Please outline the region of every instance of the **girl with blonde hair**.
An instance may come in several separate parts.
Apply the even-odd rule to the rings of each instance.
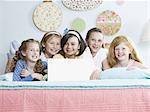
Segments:
[[[131,59],[133,63],[133,61],[135,62],[132,64],[136,65],[134,63],[135,63],[139,65],[143,64],[142,63],[141,59],[140,59],[139,55],[136,50],[133,46],[132,42],[126,37],[121,35],[122,36],[117,36],[112,42],[109,49],[108,58],[107,56],[108,63],[110,66],[111,67],[118,67],[126,66],[130,63],[129,62],[131,63]],[[123,59],[120,59],[121,58]]]
[[[108,54],[107,58],[103,61],[103,70],[109,69],[112,68],[116,68],[123,67],[127,70],[133,70],[137,69],[141,71],[146,74],[150,74],[150,68],[145,66],[146,65],[143,65],[141,60],[134,46],[133,47],[133,43],[125,36],[121,35],[119,36],[118,36],[112,41],[110,45]],[[95,77],[91,79],[99,79],[99,73],[96,73],[92,76]]]
[[[54,54],[55,55],[61,50],[60,43],[62,37],[60,33],[55,31],[50,31],[46,33],[45,33],[40,43],[42,48],[42,50],[41,57],[40,57],[42,61],[47,61],[48,58],[53,58]]]

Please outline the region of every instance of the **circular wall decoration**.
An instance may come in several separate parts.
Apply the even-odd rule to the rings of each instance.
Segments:
[[[116,0],[116,4],[120,6],[124,4],[125,2],[125,0]]]
[[[84,20],[80,18],[77,18],[73,20],[71,24],[71,29],[76,30],[80,32],[81,32],[85,29],[86,25],[85,21]]]
[[[92,9],[98,7],[102,2],[102,0],[62,0],[63,5],[68,8],[72,10],[79,11],[83,11]]]
[[[120,15],[118,15],[113,11],[105,10],[107,11],[103,11],[100,15],[98,15],[96,22],[96,26],[102,30],[103,34],[108,36],[112,35],[116,33],[120,30],[121,26],[121,18],[118,16]]]
[[[36,27],[40,30],[46,32],[50,31],[55,30],[60,26],[62,21],[63,15],[61,10],[57,5],[50,1],[46,1],[37,6],[33,13],[33,21]]]

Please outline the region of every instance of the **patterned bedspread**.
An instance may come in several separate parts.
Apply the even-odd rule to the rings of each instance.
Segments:
[[[150,88],[150,80],[148,79],[106,79],[104,80],[95,80],[79,81],[66,81],[52,82],[40,81],[26,82],[4,81],[0,81],[0,89],[102,89],[100,88],[104,89],[121,88]]]
[[[135,80],[131,79],[133,80],[103,80],[87,81],[65,82],[13,82],[1,81],[0,84],[0,112],[150,112],[150,80]]]

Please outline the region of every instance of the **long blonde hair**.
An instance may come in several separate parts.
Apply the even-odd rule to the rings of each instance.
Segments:
[[[139,56],[136,50],[133,46],[131,41],[125,36],[119,35],[121,36],[118,36],[114,39],[110,45],[108,54],[107,59],[108,63],[110,66],[111,67],[112,67],[118,63],[118,61],[115,55],[115,47],[119,45],[120,44],[125,42],[127,46],[127,48],[128,46],[131,51],[131,53],[129,57],[129,58],[141,63],[142,63],[140,58],[139,57]]]

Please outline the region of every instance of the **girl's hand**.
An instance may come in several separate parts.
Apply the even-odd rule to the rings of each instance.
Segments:
[[[97,70],[93,71],[90,77],[90,80],[98,80],[99,79],[100,71],[101,70]]]
[[[48,69],[45,69],[44,72],[45,73],[47,74],[48,73]]]
[[[127,71],[138,69],[138,68],[134,66],[130,66],[125,70],[129,70]]]
[[[27,69],[23,69],[21,72],[21,76],[24,77],[26,77],[30,75],[31,74]]]
[[[43,80],[43,75],[38,73],[34,73],[33,72],[32,77],[39,80]]]

